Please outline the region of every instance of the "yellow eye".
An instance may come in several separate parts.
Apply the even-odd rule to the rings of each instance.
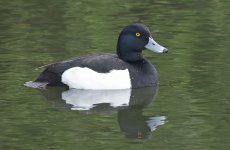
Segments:
[[[138,37],[141,35],[138,31],[136,34],[137,38]]]

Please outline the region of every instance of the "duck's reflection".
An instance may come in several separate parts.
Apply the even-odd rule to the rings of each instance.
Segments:
[[[151,132],[155,130],[157,126],[165,124],[166,118],[165,116],[144,116],[143,113],[143,109],[139,107],[132,107],[128,109],[119,110],[118,113],[118,120],[121,131],[123,131],[125,134],[127,138],[138,139],[147,139],[150,133]]]
[[[70,90],[62,92],[62,99],[66,101],[67,104],[71,104],[72,106],[71,110],[89,110],[101,104],[108,104],[112,107],[116,108],[117,107],[124,106],[128,106],[129,104],[130,97],[131,93],[131,89],[119,90],[84,90],[70,89]]]
[[[152,87],[137,89],[113,90],[82,90],[72,89],[65,91],[61,91],[61,99],[64,100],[67,106],[71,106],[70,110],[77,110],[81,112],[94,113],[98,113],[107,114],[112,113],[116,110],[118,113],[118,121],[120,128],[125,134],[127,138],[136,139],[147,139],[150,133],[155,130],[157,126],[165,124],[166,120],[166,116],[147,116],[143,115],[143,109],[149,104],[154,101],[158,88],[157,86]],[[50,96],[49,90],[45,92],[46,97],[54,97],[54,93]]]

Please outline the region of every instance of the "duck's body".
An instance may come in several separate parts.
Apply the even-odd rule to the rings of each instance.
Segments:
[[[55,86],[66,85],[71,88],[86,89],[114,89],[137,88],[151,86],[157,83],[158,79],[156,70],[153,65],[146,60],[142,55],[142,50],[146,48],[159,53],[164,53],[168,50],[158,44],[153,40],[147,27],[141,24],[133,24],[123,29],[120,35],[118,40],[117,51],[117,55],[111,54],[101,54],[89,56],[78,57],[68,60],[44,66],[46,68],[34,82],[41,82],[46,84],[49,86]]]
[[[85,70],[83,69],[88,68],[100,74],[108,74],[115,70],[124,71],[128,71],[131,83],[131,87],[126,87],[129,88],[136,88],[143,87],[143,85],[147,86],[151,86],[157,83],[157,72],[153,65],[150,64],[147,60],[143,59],[142,60],[131,63],[121,60],[117,55],[111,54],[98,54],[100,55],[96,55],[88,56],[78,57],[68,60],[44,66],[46,68],[43,72],[35,81],[36,82],[43,82],[48,83],[47,85],[51,86],[55,86],[64,85],[63,80],[63,73],[68,73],[67,70],[77,66],[80,72],[80,69]],[[123,79],[115,78],[109,84],[113,83],[124,84],[122,83],[117,83]],[[92,76],[92,80],[94,78],[93,74]]]

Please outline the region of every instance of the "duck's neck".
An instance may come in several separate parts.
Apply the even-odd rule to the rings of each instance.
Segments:
[[[132,39],[122,36],[120,37],[119,37],[117,45],[117,54],[119,58],[125,61],[127,61],[131,62],[143,60],[142,49],[138,48],[139,47],[135,45],[137,44],[131,42],[130,40],[132,40]]]

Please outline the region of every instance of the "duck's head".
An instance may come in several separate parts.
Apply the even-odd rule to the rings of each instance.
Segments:
[[[142,52],[142,50],[147,49],[157,53],[167,53],[168,51],[169,50],[155,42],[148,28],[144,25],[139,23],[135,23],[125,27],[120,34],[118,39],[117,48],[117,53],[119,57],[120,58],[126,61],[138,61],[143,59]]]

